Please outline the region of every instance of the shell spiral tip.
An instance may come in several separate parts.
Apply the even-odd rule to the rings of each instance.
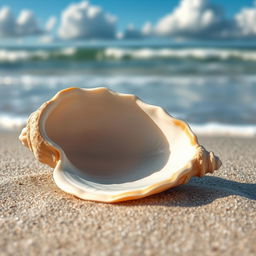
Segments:
[[[197,160],[198,158],[199,169],[197,172],[197,176],[201,177],[205,175],[207,173],[212,173],[216,170],[219,169],[222,164],[221,160],[216,156],[215,156],[213,152],[208,152],[203,146],[199,146],[198,151]]]
[[[205,171],[208,172],[212,173],[216,170],[219,169],[222,164],[220,160],[217,156],[215,156],[213,152],[209,152],[208,159],[208,170]]]

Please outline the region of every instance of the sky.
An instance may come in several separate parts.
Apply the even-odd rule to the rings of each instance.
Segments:
[[[6,1],[0,1],[0,41],[7,38],[21,38],[31,36],[44,38],[45,42],[50,41],[54,38],[59,40],[104,39],[122,38],[127,39],[142,39],[146,37],[161,37],[179,39],[200,39],[204,40],[227,39],[241,39],[256,38],[256,8],[253,0],[137,0],[122,1],[112,0],[92,0],[86,3],[81,1],[67,0],[56,1],[50,0],[39,1],[31,0],[10,0]],[[74,4],[72,8],[69,5]]]
[[[176,7],[180,0],[130,0],[126,1],[114,0],[91,0],[90,3],[101,6],[105,10],[117,16],[118,18],[118,26],[120,30],[123,30],[128,24],[132,23],[137,26],[142,26],[146,20],[147,21],[156,22],[159,18],[168,13],[174,8]],[[59,16],[64,8],[70,4],[80,1],[68,0],[55,1],[51,0],[38,1],[32,0],[9,0],[5,1],[0,1],[0,6],[6,5],[11,7],[15,13],[19,13],[23,9],[30,9],[34,11],[41,21],[46,21],[50,15]],[[243,7],[251,7],[253,2],[252,0],[212,0],[212,2],[218,4],[223,7],[229,17],[230,17],[239,11]]]

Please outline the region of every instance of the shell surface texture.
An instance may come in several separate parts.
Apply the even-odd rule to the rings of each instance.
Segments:
[[[82,199],[109,203],[142,198],[188,182],[192,176],[201,176],[218,169],[221,165],[221,161],[211,152],[206,151],[203,146],[199,145],[197,138],[186,123],[172,117],[160,107],[147,104],[133,95],[114,92],[106,88],[83,89],[77,88],[69,88],[59,92],[50,100],[46,102],[36,111],[31,114],[19,137],[22,143],[32,151],[36,159],[54,168],[53,177],[56,184],[59,188]]]

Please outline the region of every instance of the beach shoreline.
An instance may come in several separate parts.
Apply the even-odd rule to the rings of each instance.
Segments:
[[[199,141],[207,150],[212,151],[222,160],[223,166],[217,171],[202,178],[193,178],[188,184],[173,188],[165,192],[142,199],[114,204],[105,204],[86,201],[79,199],[60,190],[53,181],[51,168],[36,161],[32,153],[18,142],[18,132],[0,132],[0,255],[46,255],[186,255],[256,255],[256,249],[255,241],[256,231],[256,138],[222,137],[199,137]]]

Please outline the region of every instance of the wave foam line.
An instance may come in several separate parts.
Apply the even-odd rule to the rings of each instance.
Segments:
[[[154,48],[136,48],[136,49],[116,47],[117,48],[109,47],[104,49],[100,48],[86,48],[66,47],[68,48],[50,49],[26,50],[18,49],[20,50],[0,49],[0,63],[10,62],[13,63],[21,61],[40,60],[56,60],[60,59],[75,60],[79,61],[84,60],[94,60],[98,61],[107,60],[118,60],[135,59],[139,60],[162,59],[193,59],[199,61],[209,61],[214,60],[219,61],[232,60],[249,61],[256,62],[256,50],[223,49],[209,48],[184,48],[180,49],[162,48],[158,49]]]
[[[4,115],[0,115],[0,130],[6,130],[11,131],[20,129],[25,126],[27,118],[27,117],[16,116]]]
[[[191,129],[198,135],[211,136],[215,135],[216,136],[229,136],[250,137],[256,137],[256,125],[232,125],[226,124],[212,123],[209,123],[200,125],[194,124],[190,125]]]
[[[119,59],[129,58],[136,59],[143,59],[166,58],[183,59],[188,58],[202,60],[212,60],[210,59],[223,60],[236,59],[248,61],[256,61],[256,51],[250,50],[221,49],[208,49],[210,48],[205,49],[201,48],[175,49],[155,49],[149,48],[135,49],[113,48],[107,48],[104,52],[105,56],[110,58]]]
[[[30,60],[36,59],[45,60],[56,57],[67,56],[71,56],[75,54],[76,52],[76,48],[70,47],[69,48],[65,48],[56,50],[55,51],[47,50],[10,50],[0,49],[0,62],[14,62]]]

